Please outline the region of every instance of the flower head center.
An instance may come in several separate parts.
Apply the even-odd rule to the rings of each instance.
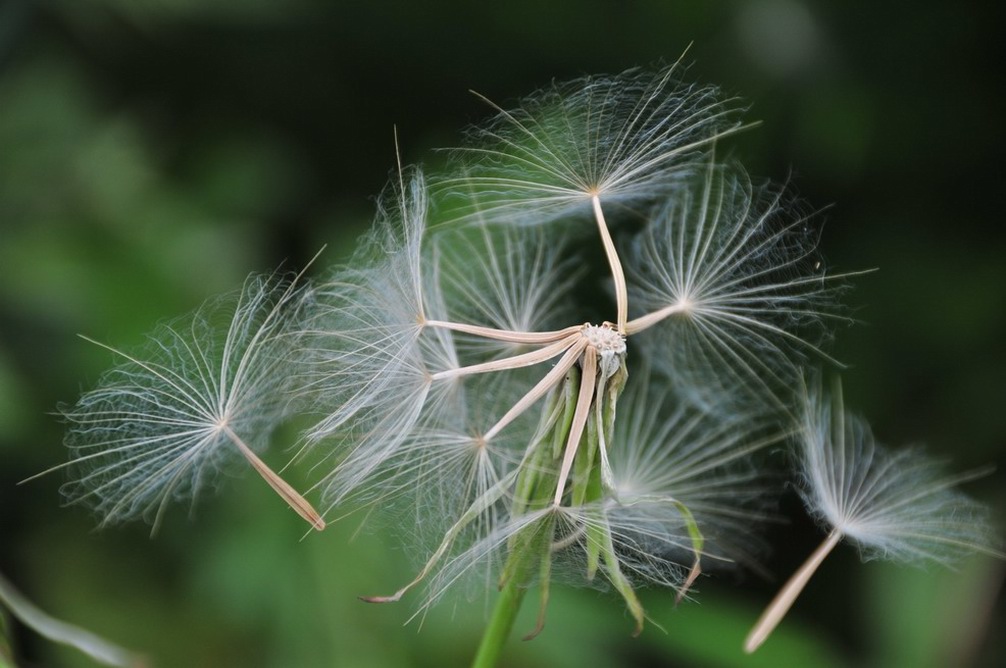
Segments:
[[[581,333],[588,343],[588,345],[592,347],[602,356],[613,355],[623,355],[626,351],[625,337],[621,334],[608,323],[598,325],[585,324]]]

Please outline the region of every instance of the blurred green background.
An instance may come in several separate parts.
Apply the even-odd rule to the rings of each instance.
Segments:
[[[191,511],[175,506],[156,538],[143,523],[98,532],[86,509],[60,507],[60,472],[20,486],[18,481],[66,460],[56,405],[73,401],[112,361],[106,352],[75,337],[78,332],[123,348],[138,343],[157,321],[187,312],[210,296],[236,288],[250,272],[303,263],[326,243],[325,262],[344,257],[372,218],[373,202],[394,163],[393,127],[397,125],[404,161],[437,165],[434,147],[457,144],[461,127],[487,114],[468,88],[503,102],[556,79],[676,59],[689,44],[690,76],[746,98],[763,126],[728,143],[754,174],[786,180],[827,218],[822,250],[835,271],[876,267],[847,298],[864,324],[837,332],[836,355],[851,365],[844,375],[847,397],[887,443],[924,442],[959,471],[994,463],[999,470],[967,487],[1004,523],[1006,511],[1006,233],[1001,214],[1004,90],[996,43],[1005,19],[998,3],[757,0],[704,3],[511,0],[505,3],[272,0],[8,0],[0,3],[0,570],[45,610],[147,654],[157,666],[445,666],[466,664],[477,642],[486,603],[450,597],[422,623],[402,627],[413,606],[364,606],[355,595],[390,592],[409,578],[412,561],[395,536],[361,532],[354,518],[302,541],[303,526],[254,474],[235,479]],[[953,572],[860,562],[854,548],[839,548],[774,637],[752,658],[740,653],[743,636],[781,582],[821,538],[789,491],[781,504],[791,521],[773,536],[772,580],[753,574],[702,580],[698,602],[674,608],[670,592],[645,591],[642,598],[655,623],[636,640],[617,596],[556,588],[545,632],[532,642],[512,641],[504,660],[510,666],[933,666],[1006,664],[1004,564],[976,558]],[[90,666],[90,661],[14,626],[14,642],[24,666]],[[277,447],[270,460],[282,465],[287,454]],[[534,624],[522,617],[515,636]]]

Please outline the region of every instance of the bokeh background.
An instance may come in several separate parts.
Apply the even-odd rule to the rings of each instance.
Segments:
[[[402,627],[414,607],[363,605],[355,595],[390,592],[408,578],[411,559],[394,535],[364,532],[353,518],[302,541],[303,526],[253,474],[235,479],[191,510],[175,506],[156,538],[142,523],[98,532],[86,509],[60,507],[61,472],[18,486],[19,481],[65,460],[56,405],[74,400],[113,360],[76,333],[128,348],[160,320],[187,312],[209,297],[236,288],[249,272],[301,265],[326,243],[325,262],[345,257],[372,217],[373,201],[394,165],[393,127],[397,126],[405,162],[439,163],[433,148],[457,143],[461,127],[488,114],[468,89],[505,102],[552,80],[677,59],[688,46],[689,76],[744,97],[762,126],[729,142],[754,174],[790,181],[828,219],[821,247],[835,271],[877,267],[848,297],[862,323],[838,332],[834,353],[851,366],[843,375],[847,397],[887,443],[923,442],[961,471],[995,463],[999,470],[967,486],[1006,521],[1006,230],[1002,216],[1004,87],[997,45],[1005,19],[998,3],[754,0],[703,3],[511,0],[501,3],[271,0],[7,0],[0,3],[0,570],[44,609],[146,653],[157,666],[453,666],[467,663],[481,631],[484,603],[449,598],[421,623]],[[512,641],[503,660],[511,666],[891,666],[1004,665],[1006,645],[1002,563],[976,557],[954,572],[861,562],[853,548],[838,548],[774,637],[753,658],[741,655],[742,638],[776,588],[821,538],[789,490],[780,505],[791,521],[776,532],[769,579],[754,574],[702,580],[698,602],[675,607],[668,591],[642,592],[653,625],[635,640],[620,600],[607,594],[556,588],[545,632],[532,642]],[[30,666],[91,666],[91,661],[12,626],[19,661]]]

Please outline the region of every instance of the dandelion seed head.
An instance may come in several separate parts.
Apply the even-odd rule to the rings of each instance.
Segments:
[[[740,129],[740,105],[712,87],[682,83],[677,65],[654,72],[638,70],[553,84],[499,112],[455,152],[452,172],[428,184],[419,169],[401,169],[379,200],[375,223],[352,258],[300,292],[274,279],[251,279],[230,308],[209,307],[155,332],[147,355],[129,356],[65,414],[72,425],[67,440],[80,475],[65,491],[95,506],[108,523],[137,515],[158,516],[168,500],[193,497],[243,456],[310,522],[313,508],[264,472],[254,452],[265,447],[271,430],[296,410],[312,414],[300,455],[311,458],[325,512],[373,511],[421,548],[408,551],[423,563],[416,577],[393,595],[368,600],[391,602],[421,583],[427,588],[419,615],[457,584],[474,581],[479,592],[560,581],[618,591],[640,628],[645,615],[632,587],[651,583],[687,593],[700,571],[753,561],[764,547],[759,527],[772,520],[769,500],[779,482],[767,474],[761,451],[785,438],[780,418],[789,419],[807,361],[821,360],[844,276],[824,273],[817,251],[818,225],[783,188],[754,184],[739,164],[715,158],[715,142]],[[801,399],[803,497],[814,516],[832,529],[828,551],[845,535],[869,557],[947,561],[972,551],[996,553],[983,508],[952,488],[957,481],[916,449],[890,453],[875,443],[867,426],[812,388]],[[595,224],[606,265],[569,229],[547,224],[578,217]],[[613,299],[596,299],[599,278],[612,286]],[[634,225],[617,226],[617,218],[630,215]]]
[[[585,325],[583,329],[582,334],[588,345],[596,351],[598,356],[598,366],[601,378],[605,380],[614,375],[621,366],[627,350],[625,337],[608,324],[597,325]]]
[[[602,355],[624,355],[626,351],[626,346],[625,337],[607,325],[586,325],[583,330],[583,335],[591,346],[592,346]]]

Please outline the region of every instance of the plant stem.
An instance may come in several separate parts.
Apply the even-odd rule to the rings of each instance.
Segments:
[[[550,551],[554,531],[552,523],[547,521],[542,525],[536,523],[511,536],[508,542],[509,555],[503,568],[500,592],[472,664],[473,668],[491,668],[496,665],[508,638],[528,587],[529,571],[533,564],[538,564],[542,599],[537,626],[528,639],[539,632],[543,624],[543,613],[548,597],[548,574],[551,556]],[[545,431],[530,445],[534,449],[523,464],[515,485],[512,512],[516,518],[531,510],[541,510],[550,504],[557,474],[555,470],[562,452],[558,446],[566,442],[572,426],[582,376],[571,358],[562,378],[551,384],[554,392],[544,408],[543,423],[551,431]]]
[[[526,588],[519,585],[516,578],[510,578],[501,591],[483,636],[472,664],[472,668],[492,668],[497,662],[512,628],[524,596],[526,592]]]

